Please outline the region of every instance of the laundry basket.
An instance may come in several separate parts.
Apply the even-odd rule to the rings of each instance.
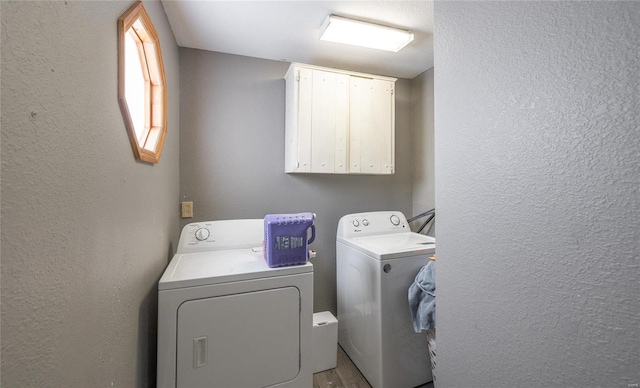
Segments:
[[[429,352],[434,388],[436,387],[436,329],[431,329],[426,331],[426,335],[428,340],[428,348]]]

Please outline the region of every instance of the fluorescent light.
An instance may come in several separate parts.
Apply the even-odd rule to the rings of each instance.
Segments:
[[[347,44],[383,50],[397,52],[413,40],[414,36],[412,32],[389,27],[332,15],[329,15],[323,24],[322,29],[321,40],[330,41]]]

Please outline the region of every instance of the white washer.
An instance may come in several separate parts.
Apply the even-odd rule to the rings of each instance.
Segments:
[[[435,252],[435,238],[411,232],[405,217],[400,211],[384,211],[346,215],[338,223],[336,250],[339,343],[373,388],[410,388],[432,381],[426,335],[414,333],[408,301],[408,289],[421,268]]]
[[[313,267],[311,263],[270,269],[263,256],[264,221],[260,219],[203,222],[188,224],[182,230],[177,251],[158,283],[158,359],[157,384],[158,388],[217,387],[312,387],[312,327]]]

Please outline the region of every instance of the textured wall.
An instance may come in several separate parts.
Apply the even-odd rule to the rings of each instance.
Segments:
[[[640,161],[640,2],[435,2],[435,25],[436,199],[438,215],[438,387],[626,387],[640,384]]]
[[[135,162],[117,101],[117,19],[133,2],[69,2],[2,2],[1,90],[2,94],[1,198],[2,387],[154,387],[158,281],[177,239],[179,186],[178,147],[178,49],[160,3],[144,3],[160,35],[168,86],[168,132],[160,164],[152,165]]]
[[[365,176],[284,174],[284,123],[285,83],[283,76],[289,67],[288,63],[182,48],[180,52],[181,96],[180,172],[182,200],[194,200],[195,217],[182,222],[238,218],[263,218],[265,214],[309,211],[317,213],[317,238],[311,247],[317,249],[318,257],[313,260],[315,274],[314,299],[314,311],[330,310],[336,313],[335,244],[337,224],[340,217],[350,213],[378,210],[398,210],[410,214],[411,207],[410,82],[400,79],[396,84],[396,174],[389,176]]]
[[[432,67],[411,80],[411,112],[412,146],[413,163],[412,186],[413,214],[417,215],[435,207],[435,186],[434,143],[434,71]],[[435,219],[422,231],[435,237]],[[423,218],[416,221],[413,227],[413,231],[420,227],[427,218]]]

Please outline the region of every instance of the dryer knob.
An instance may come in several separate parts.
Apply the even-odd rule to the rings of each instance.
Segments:
[[[200,229],[196,230],[195,235],[196,239],[200,241],[203,241],[208,239],[210,234],[209,230],[205,228],[198,228]]]
[[[353,224],[354,227],[358,227],[359,225],[359,224],[358,220],[353,220],[352,224]]]
[[[391,223],[395,226],[398,226],[400,224],[400,220],[398,216],[396,215],[392,215],[390,218]]]
[[[362,222],[362,223],[364,226],[368,226],[369,225],[369,221],[366,219],[365,218]]]

